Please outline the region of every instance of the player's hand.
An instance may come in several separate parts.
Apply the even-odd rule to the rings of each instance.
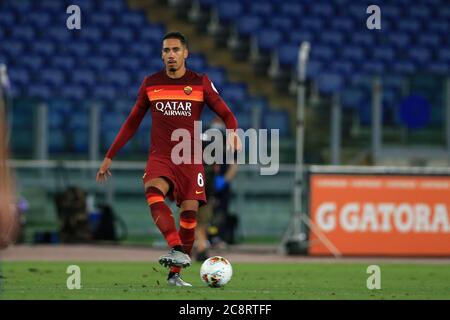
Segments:
[[[112,175],[109,169],[111,165],[112,161],[110,158],[107,158],[105,157],[98,171],[96,176],[96,180],[98,183],[102,183],[104,182]]]
[[[242,144],[240,139],[237,133],[236,132],[232,132],[227,134],[226,151],[231,150],[232,152],[237,151],[241,151],[242,147]]]

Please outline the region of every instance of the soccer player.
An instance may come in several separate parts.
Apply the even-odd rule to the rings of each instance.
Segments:
[[[194,152],[191,152],[191,163],[183,163],[176,165],[171,158],[172,149],[179,142],[171,140],[172,132],[177,129],[186,129],[190,134],[192,150],[199,144],[201,149],[200,137],[194,136],[194,121],[198,121],[205,102],[222,120],[228,129],[237,130],[237,120],[220,96],[213,84],[206,75],[197,73],[186,68],[185,61],[189,54],[186,37],[180,32],[170,32],[163,37],[162,46],[162,59],[165,65],[164,69],[145,78],[141,84],[136,102],[105,157],[97,173],[97,182],[104,182],[111,174],[110,169],[112,160],[116,154],[135,133],[146,112],[150,110],[152,115],[151,146],[143,179],[146,197],[154,222],[165,238],[171,249],[169,253],[159,258],[159,263],[170,268],[168,284],[174,286],[191,286],[180,278],[180,270],[191,265],[190,253],[195,239],[196,216],[199,206],[206,203],[203,163],[194,163]],[[180,224],[178,233],[170,208],[164,202],[166,195],[171,201],[175,200],[180,209]],[[240,151],[241,142],[236,132],[227,136],[227,148]]]

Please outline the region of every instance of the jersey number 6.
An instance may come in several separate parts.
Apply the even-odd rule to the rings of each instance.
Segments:
[[[204,185],[204,181],[202,173],[198,173],[197,180],[197,182],[198,186],[203,187]]]

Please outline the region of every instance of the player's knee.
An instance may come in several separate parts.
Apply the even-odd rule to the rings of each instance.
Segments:
[[[196,217],[196,211],[190,210],[186,211],[181,212],[180,217],[180,226],[184,228],[185,229],[195,229],[195,228],[197,224]]]
[[[146,189],[146,192],[145,192],[148,205],[151,206],[156,203],[163,202],[164,202],[165,195],[164,194],[161,190],[155,187],[150,187]]]

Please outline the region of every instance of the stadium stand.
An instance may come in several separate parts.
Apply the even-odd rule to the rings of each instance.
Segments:
[[[12,94],[16,105],[21,103],[16,100],[46,102],[50,108],[49,127],[52,133],[50,137],[50,153],[72,152],[82,154],[88,149],[87,129],[89,109],[86,105],[86,101],[98,103],[107,114],[101,121],[101,145],[108,145],[130,109],[140,84],[144,76],[157,71],[163,67],[160,57],[160,41],[166,30],[165,25],[149,22],[142,10],[131,10],[125,0],[92,1],[76,1],[82,10],[82,29],[69,31],[66,27],[66,8],[70,5],[70,1],[56,1],[52,0],[34,1],[25,0],[19,1],[8,0],[0,2],[0,63],[7,63],[12,84]],[[251,107],[247,102],[251,95],[244,83],[229,82],[225,67],[211,67],[202,53],[192,52],[187,66],[199,72],[206,72],[234,111],[239,112],[243,119],[250,119]],[[132,144],[135,151],[145,151],[148,131],[139,130],[136,144]],[[19,139],[14,145],[14,151],[19,152],[27,150],[31,154],[32,144],[19,145],[24,141]],[[219,18],[227,21],[233,19],[233,12],[224,11]],[[28,117],[32,122],[33,112],[29,112],[25,115],[18,115],[16,120],[20,122],[22,117]],[[70,110],[69,125],[60,120],[69,115],[66,109]],[[69,138],[72,130],[78,130],[75,139]],[[236,2],[236,6],[228,9],[242,10],[240,4]],[[14,132],[20,129],[18,122],[14,121]],[[55,108],[55,104],[68,108]]]

